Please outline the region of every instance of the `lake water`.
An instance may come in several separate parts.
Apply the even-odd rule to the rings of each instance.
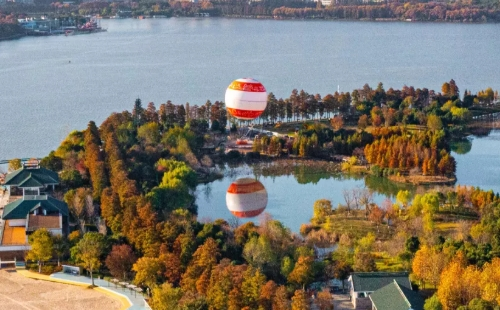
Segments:
[[[315,201],[319,199],[329,199],[335,207],[340,203],[345,204],[342,192],[365,187],[365,181],[361,178],[351,178],[340,175],[332,176],[324,175],[320,178],[315,175],[304,174],[300,175],[268,176],[256,176],[268,193],[268,201],[265,210],[257,217],[242,218],[238,219],[230,212],[226,203],[226,196],[229,186],[236,180],[243,178],[256,178],[255,172],[247,166],[234,169],[227,169],[224,178],[207,184],[202,184],[197,187],[196,193],[198,209],[198,219],[203,220],[212,220],[220,218],[232,221],[237,219],[239,223],[250,221],[258,222],[265,213],[282,222],[294,232],[298,232],[301,224],[309,222],[313,214],[313,206]],[[382,194],[374,194],[375,202],[381,203],[386,197]],[[240,206],[252,209],[253,203]],[[242,197],[249,194],[238,194]]]
[[[443,82],[455,79],[462,92],[465,88],[475,91],[489,86],[500,90],[499,24],[471,24],[380,22],[351,22],[248,20],[216,18],[172,18],[168,19],[146,19],[102,20],[102,25],[108,32],[89,35],[28,38],[0,43],[0,159],[19,157],[43,156],[56,147],[71,129],[84,129],[90,119],[100,123],[111,113],[131,108],[136,98],[140,97],[145,105],[152,100],[158,106],[169,99],[176,103],[202,104],[207,100],[223,100],[226,87],[236,78],[251,76],[263,82],[267,89],[280,97],[288,97],[293,88],[323,95],[336,91],[339,84],[341,91],[351,91],[368,83],[374,87],[382,80],[386,88],[401,88],[404,84],[439,90]]]
[[[488,136],[484,137],[469,137],[472,145],[469,152],[462,154],[452,153],[457,163],[457,168],[456,172],[457,180],[457,184],[464,185],[478,186],[483,189],[487,190],[491,189],[496,193],[500,193],[500,130],[492,130]]]
[[[220,218],[232,221],[236,219],[227,208],[226,201],[226,193],[231,183],[238,179],[246,177],[257,178],[266,188],[268,195],[268,202],[265,211],[270,214],[273,218],[281,221],[294,232],[298,232],[301,224],[309,222],[313,214],[313,205],[316,200],[325,198],[331,200],[333,205],[345,204],[343,192],[347,190],[367,188],[374,191],[374,201],[380,204],[388,197],[395,202],[395,196],[400,189],[407,189],[414,193],[419,189],[413,187],[391,182],[386,179],[370,177],[364,178],[354,178],[340,175],[316,174],[297,174],[288,176],[264,177],[254,171],[248,167],[244,166],[236,169],[227,169],[223,179],[207,184],[200,184],[196,191],[199,219],[215,219]],[[493,130],[487,137],[469,137],[467,144],[459,153],[452,152],[457,162],[457,184],[478,186],[483,189],[492,189],[495,193],[500,192],[500,130]],[[260,221],[259,217],[237,219],[241,223],[248,221]]]

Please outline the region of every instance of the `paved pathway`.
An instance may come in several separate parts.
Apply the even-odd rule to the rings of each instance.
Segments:
[[[350,310],[354,309],[353,305],[349,298],[349,294],[347,294],[335,293],[337,294],[333,294],[334,308],[336,310]]]
[[[125,297],[129,300],[132,305],[128,310],[141,310],[150,309],[147,305],[142,295],[138,293],[127,288],[124,288],[119,285],[116,285],[105,280],[94,278],[94,285],[121,295]],[[75,282],[80,283],[91,284],[91,281],[90,277],[82,276],[77,276],[65,273],[59,272],[51,275],[52,278],[60,279],[66,281]]]

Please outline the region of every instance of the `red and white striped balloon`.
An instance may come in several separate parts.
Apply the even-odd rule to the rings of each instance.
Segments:
[[[250,78],[244,78],[242,79],[238,79],[232,82],[227,89],[225,95],[225,100],[226,108],[229,114],[238,119],[247,120],[252,120],[260,116],[267,106],[267,95],[265,87],[257,80]]]
[[[242,178],[233,182],[229,187],[226,194],[226,204],[230,212],[236,217],[243,218],[255,217],[263,212],[267,205],[268,199],[268,195],[264,186],[260,181],[250,178]]]

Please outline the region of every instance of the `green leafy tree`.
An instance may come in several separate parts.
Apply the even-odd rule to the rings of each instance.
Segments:
[[[294,268],[294,263],[293,259],[288,256],[286,256],[282,259],[281,266],[281,273],[284,277],[288,277]]]
[[[40,166],[50,170],[58,172],[62,170],[63,166],[62,162],[63,162],[62,158],[59,157],[55,155],[55,151],[51,151],[48,156],[44,157],[40,162]]]
[[[145,145],[154,145],[158,144],[161,138],[159,124],[156,122],[149,122],[139,127],[137,132],[137,136],[141,142]]]
[[[496,309],[498,308],[494,308],[494,304],[485,300],[483,300],[479,298],[473,298],[469,303],[467,307],[467,310],[491,310]]]
[[[243,281],[241,285],[242,300],[242,304],[251,308],[252,309],[256,309],[258,306],[259,299],[261,292],[261,290],[264,285],[266,281],[266,277],[261,273],[259,269],[251,267],[248,267],[243,276]]]
[[[268,237],[262,235],[258,237],[253,237],[245,244],[243,252],[243,256],[247,262],[253,266],[258,267],[262,269],[265,266],[276,265],[277,258],[276,255],[272,249],[270,241]]]
[[[134,107],[132,112],[133,122],[136,127],[137,127],[143,124],[145,120],[144,113],[145,112],[143,106],[142,108],[142,103],[140,98],[138,98],[135,100]]]
[[[102,234],[95,232],[87,232],[83,237],[71,250],[71,254],[74,260],[90,272],[92,286],[94,286],[93,272],[98,269],[101,265],[101,256],[104,252],[105,248],[105,238]]]
[[[162,181],[158,186],[153,188],[146,196],[146,197],[151,203],[154,209],[167,213],[177,209],[184,208],[192,203],[194,198],[189,191],[196,186],[196,173],[185,162],[173,160],[160,159],[156,164],[156,169],[163,174]]]
[[[376,239],[375,235],[371,232],[369,232],[366,236],[358,240],[356,248],[356,251],[367,252],[371,252]]]
[[[427,193],[422,196],[421,200],[422,208],[422,212],[425,214],[434,215],[439,209],[439,198],[437,194],[438,193]]]
[[[32,249],[27,253],[26,259],[36,261],[38,262],[39,269],[39,273],[41,273],[41,267],[44,261],[48,260],[52,258],[53,246],[53,240],[49,232],[44,228],[36,230],[33,234],[31,234],[28,241]]]
[[[410,237],[405,241],[405,249],[409,252],[413,254],[418,250],[420,246],[420,242],[418,237],[414,236]]]
[[[435,131],[439,130],[443,128],[443,124],[440,117],[436,115],[432,114],[433,115],[429,115],[427,119],[427,127],[431,130]]]
[[[396,201],[400,203],[403,207],[405,210],[407,206],[410,198],[410,192],[407,190],[399,190],[396,197]]]
[[[69,244],[67,239],[60,235],[56,235],[52,237],[53,243],[54,253],[56,254],[58,262],[58,266],[60,266],[60,261],[62,256],[66,254],[69,248]]]
[[[426,300],[424,306],[424,310],[442,310],[442,306],[436,293],[434,295]]]
[[[315,202],[313,208],[313,220],[318,223],[322,223],[326,221],[326,218],[332,214],[333,210],[331,201],[326,199],[320,199]]]

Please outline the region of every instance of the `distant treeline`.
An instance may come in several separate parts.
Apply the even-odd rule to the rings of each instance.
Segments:
[[[37,12],[60,14],[76,13],[81,15],[96,14],[103,16],[123,16],[119,13],[127,12],[124,17],[151,16],[196,16],[200,13],[208,13],[212,16],[255,17],[285,19],[338,19],[361,20],[401,20],[424,21],[477,22],[500,22],[500,7],[498,2],[486,2],[482,1],[446,3],[440,2],[418,2],[406,3],[388,2],[366,3],[359,1],[332,1],[333,3],[324,7],[321,2],[292,0],[267,0],[259,1],[225,0],[200,1],[196,3],[184,1],[158,1],[116,2],[96,1],[73,4],[41,0],[37,0],[33,5],[11,3],[4,6],[4,10],[18,14]]]
[[[336,19],[366,19],[370,20],[383,19],[409,20],[416,21],[440,21],[463,22],[500,22],[500,10],[497,8],[473,6],[469,5],[438,3],[434,2],[432,3],[397,3],[374,5],[336,5],[327,7],[307,8],[296,8],[280,7],[272,11],[275,18],[313,18]]]

